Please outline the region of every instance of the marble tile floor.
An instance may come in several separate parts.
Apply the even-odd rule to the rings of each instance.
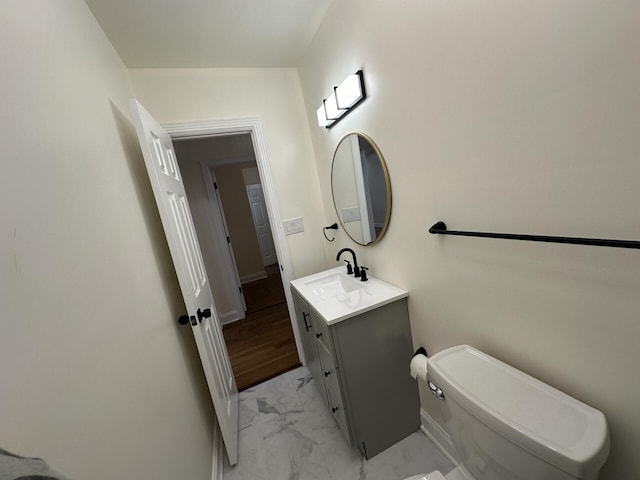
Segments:
[[[240,393],[239,462],[232,468],[225,459],[224,480],[400,480],[412,475],[439,470],[444,473],[449,472],[454,466],[420,430],[366,462],[354,448],[350,447],[326,407],[308,370],[304,367],[300,367]]]

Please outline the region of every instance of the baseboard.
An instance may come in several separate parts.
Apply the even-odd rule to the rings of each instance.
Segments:
[[[240,283],[243,284],[263,279],[268,277],[268,276],[265,270],[262,270],[262,271],[247,275],[241,276],[240,279]]]
[[[420,409],[421,429],[436,445],[449,460],[455,465],[459,464],[457,453],[448,433],[430,416],[426,410]]]
[[[212,480],[223,480],[224,470],[224,458],[223,443],[221,433],[218,426],[216,421],[214,426],[213,445],[212,477]]]
[[[237,310],[231,310],[233,311],[226,312],[222,314],[219,314],[219,320],[221,325],[225,325],[237,321],[244,319],[246,316],[246,314]]]

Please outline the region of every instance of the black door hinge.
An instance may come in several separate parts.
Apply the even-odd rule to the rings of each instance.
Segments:
[[[230,238],[228,235],[226,238],[228,243],[230,243]]]
[[[217,190],[218,189],[217,182],[214,182],[214,189]]]

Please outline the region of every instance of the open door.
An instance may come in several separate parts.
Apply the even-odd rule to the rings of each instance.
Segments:
[[[259,247],[261,254],[263,266],[271,265],[277,262],[277,258],[272,234],[267,212],[266,204],[261,184],[246,185],[247,194],[255,229]]]
[[[136,100],[132,98],[130,106],[147,169],[187,311],[187,316],[181,318],[181,323],[185,322],[191,326],[203,367],[230,464],[234,466],[237,462],[238,450],[238,393],[221,329],[214,305],[212,292],[202,258],[183,184],[170,136],[162,128]]]

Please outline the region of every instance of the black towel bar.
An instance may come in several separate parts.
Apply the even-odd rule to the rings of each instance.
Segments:
[[[435,224],[429,229],[429,233],[462,236],[467,236],[516,240],[521,240],[541,242],[589,245],[625,248],[640,249],[640,241],[623,240],[601,239],[569,237],[533,235],[479,232],[461,231],[447,230],[446,224],[440,221]]]

